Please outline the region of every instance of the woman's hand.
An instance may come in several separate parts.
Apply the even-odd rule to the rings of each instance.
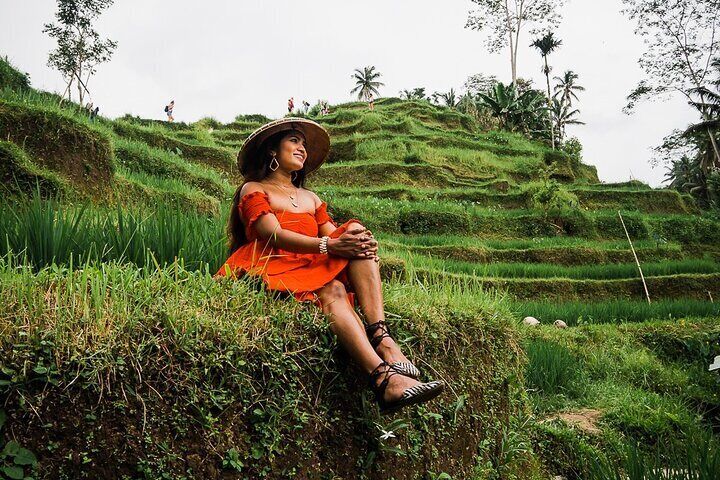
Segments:
[[[358,259],[373,259],[377,262],[379,258],[377,255],[378,247],[378,243],[368,229],[360,228],[354,228],[345,232],[337,238],[328,240],[328,253],[342,257]]]

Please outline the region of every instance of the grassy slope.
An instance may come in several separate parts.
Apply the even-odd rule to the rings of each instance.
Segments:
[[[359,102],[336,106],[329,116],[317,119],[331,131],[332,149],[328,162],[310,184],[326,199],[336,220],[358,216],[382,239],[386,267],[401,274],[388,292],[391,312],[414,321],[398,327],[410,346],[433,348],[434,340],[413,343],[416,334],[427,340],[443,330],[428,315],[408,311],[413,302],[442,302],[453,288],[452,306],[440,316],[454,323],[468,314],[479,322],[485,338],[493,328],[501,328],[491,341],[452,353],[475,357],[485,348],[511,348],[514,335],[507,330],[508,306],[520,315],[534,314],[547,324],[560,317],[572,324],[648,320],[694,314],[718,318],[705,290],[719,299],[717,221],[700,214],[689,197],[637,183],[599,184],[594,169],[509,132],[479,132],[470,117],[425,103],[383,99],[371,113]],[[216,268],[223,257],[221,235],[227,204],[237,181],[232,158],[246,136],[266,119],[241,116],[227,126],[209,118],[189,125],[128,118],[90,123],[82,111],[57,107],[57,99],[43,94],[4,90],[0,96],[0,112],[21,112],[25,117],[55,120],[89,141],[100,134],[111,147],[113,162],[108,194],[76,183],[65,189],[67,201],[91,197],[96,204],[80,237],[71,243],[67,228],[55,234],[55,250],[39,249],[31,260],[37,267],[111,245],[139,265],[170,262],[178,253],[192,269]],[[144,458],[135,468],[156,474],[189,468],[191,475],[213,476],[235,448],[252,474],[263,474],[263,468],[292,469],[292,459],[316,457],[296,450],[325,448],[323,442],[278,446],[298,439],[282,427],[285,418],[312,418],[297,424],[301,431],[327,432],[336,427],[315,418],[313,407],[295,398],[296,410],[278,413],[251,403],[229,413],[203,393],[198,411],[169,411],[169,405],[154,401],[150,440],[178,432],[189,442],[211,432],[204,447],[214,451],[212,461],[187,462],[172,457],[188,447],[141,451],[149,445],[138,443],[124,455]],[[502,374],[494,375],[486,403],[463,406],[478,384],[458,372],[458,388],[439,408],[460,443],[450,447],[454,453],[475,445],[458,463],[443,463],[436,451],[425,451],[427,429],[440,428],[428,410],[421,410],[399,443],[371,441],[371,425],[357,426],[366,438],[342,451],[357,463],[333,466],[335,472],[364,471],[381,476],[385,466],[398,461],[468,477],[473,451],[479,454],[475,475],[487,475],[490,470],[528,478],[538,468],[513,417],[499,440],[491,434],[463,443],[469,431],[454,423],[457,415],[478,415],[485,421],[503,421],[498,412],[508,413]],[[709,423],[717,419],[704,410],[717,399],[678,410],[670,406],[679,400],[644,384],[623,385],[616,376],[585,376],[588,394],[576,395],[570,405],[558,401],[557,392],[531,396],[539,414],[589,407],[601,409],[602,433],[592,441],[610,445],[620,437],[643,439],[633,420],[594,400],[621,392],[660,411],[655,428],[696,428],[698,416]],[[114,290],[142,312],[143,297],[165,296],[167,305],[150,324],[138,323],[136,328],[150,328],[153,349],[172,344],[191,372],[207,366],[208,357],[228,362],[227,344],[212,352],[196,342],[229,334],[206,322],[187,321],[179,328],[172,319],[183,309],[202,318],[213,308],[187,297],[191,292],[175,289],[173,296],[128,281]],[[156,356],[130,357],[122,342],[107,344],[114,314],[102,298],[103,285],[93,273],[80,283],[100,297],[70,302],[93,325],[107,325],[104,330],[88,330],[106,351],[96,365],[92,352],[70,360],[58,357],[58,382],[70,382],[64,375],[89,365],[103,371],[124,379],[129,372],[112,361]],[[533,445],[548,470],[570,476],[587,449],[578,443],[586,434],[560,422],[558,431],[536,426]],[[580,202],[578,209],[547,213],[532,207],[538,172],[553,162],[554,176]],[[138,207],[166,204],[203,214],[182,225],[169,213],[148,223],[138,209],[134,217],[107,216],[102,208],[113,204]],[[41,175],[67,185],[75,178],[62,168],[45,172],[35,150],[19,151],[13,136],[3,151],[12,152],[14,168],[23,175]],[[621,209],[642,262],[650,262],[652,308],[642,304],[643,292],[615,210]],[[235,401],[246,398],[241,386],[227,386],[223,376],[208,380],[207,388]],[[312,348],[299,362],[318,362],[323,351],[309,337],[295,338],[283,348]],[[59,458],[93,445],[66,445],[49,465],[75,472],[92,470]],[[31,216],[32,208],[25,217],[2,216],[4,230],[15,232],[16,250],[27,241],[18,228]],[[483,284],[507,287],[514,302],[498,304],[494,296],[480,290],[478,277],[486,277]],[[5,269],[6,278],[26,285],[26,296],[43,287],[46,271],[34,281]],[[146,428],[138,413],[150,390],[128,403],[133,432]],[[682,338],[682,331],[650,322],[647,336]],[[494,355],[475,367],[510,372],[514,367]],[[563,333],[543,329],[532,336],[564,345]],[[418,288],[407,289],[421,280],[431,287],[427,299],[415,298]],[[435,365],[452,365],[453,357],[423,354]],[[696,327],[711,339],[719,337],[710,320]],[[74,208],[63,208],[69,218],[44,220],[71,226]],[[614,338],[626,331],[607,324],[601,334]],[[177,423],[200,421],[201,429],[162,422],[163,415]],[[182,246],[166,242],[164,232],[187,239]],[[59,314],[46,313],[48,325],[69,321]],[[250,367],[236,371],[247,380],[261,374]],[[631,369],[635,359],[628,353],[615,360]],[[66,341],[67,333],[46,333],[53,343]],[[131,328],[124,342],[147,338]],[[277,308],[254,296],[265,314]],[[552,458],[565,447],[573,447],[573,456]],[[400,445],[407,454],[397,457],[386,448]],[[57,272],[57,282],[72,282],[68,272]],[[99,418],[115,421],[112,411],[101,410]],[[122,268],[111,267],[116,278],[130,274]],[[107,388],[87,380],[91,393]],[[531,362],[528,377],[543,370]],[[133,365],[134,370],[147,368],[156,376],[153,365]],[[693,382],[685,376],[673,389]],[[159,399],[179,393],[160,390]],[[111,438],[102,453],[112,455]],[[590,305],[575,301],[578,297],[594,300]],[[377,455],[363,458],[355,448]],[[206,294],[216,287],[197,284]],[[441,343],[437,344],[456,349],[459,342]],[[259,398],[271,398],[277,392],[263,392]],[[118,260],[116,253],[96,258]],[[588,355],[604,346],[588,346]],[[198,394],[182,390],[182,398]],[[288,365],[271,363],[282,370]]]

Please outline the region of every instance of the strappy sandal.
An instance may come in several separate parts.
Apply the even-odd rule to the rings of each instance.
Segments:
[[[382,320],[366,326],[365,330],[371,345],[376,351],[378,347],[385,338],[390,338],[389,328],[384,320]],[[418,368],[410,362],[394,362],[389,364],[391,368],[400,374],[415,379],[419,379],[421,374]],[[382,331],[380,335],[374,335],[378,330]]]
[[[386,362],[382,362],[371,373],[369,377],[369,384],[374,393],[382,415],[388,414],[396,411],[406,406],[427,402],[440,394],[444,389],[444,381],[433,381],[416,385],[405,390],[399,399],[389,402],[384,399],[384,395],[391,377],[395,375],[401,375]],[[377,380],[384,374],[382,382],[378,384]]]

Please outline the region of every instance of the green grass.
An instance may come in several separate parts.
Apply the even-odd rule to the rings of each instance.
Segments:
[[[43,201],[36,197],[25,204],[0,206],[0,255],[18,255],[35,268],[40,269],[53,264],[63,265],[117,261],[130,262],[142,267],[170,264],[180,257],[186,268],[193,270],[209,268],[214,273],[225,260],[227,252],[222,223],[206,216],[177,210],[170,205],[160,204],[156,210],[127,210],[119,207],[114,210],[90,207],[74,208],[60,205],[54,201]],[[181,183],[179,189],[188,188]],[[151,182],[144,178],[143,183]]]
[[[550,264],[512,263],[501,263],[481,264],[469,262],[412,255],[411,260],[419,268],[433,269],[455,273],[460,273],[483,277],[516,278],[558,278],[581,279],[609,279],[640,278],[636,264],[587,265],[566,267]],[[647,263],[641,266],[645,276],[658,276],[673,275],[685,273],[715,273],[720,272],[720,263],[709,260],[692,259],[686,260]],[[395,250],[393,254],[402,254]]]
[[[642,478],[652,476],[654,465],[716,465],[695,433],[720,420],[716,378],[706,371],[708,358],[718,352],[718,304],[700,300],[718,285],[717,220],[698,213],[689,198],[669,190],[654,190],[639,182],[599,184],[594,168],[514,133],[481,130],[475,118],[428,103],[379,98],[373,113],[360,101],[332,107],[332,114],[317,119],[331,131],[332,149],[327,165],[310,179],[338,222],[357,216],[380,238],[386,309],[397,340],[424,371],[449,380],[449,397],[408,417],[400,439],[382,444],[352,366],[338,356],[324,319],[309,307],[275,298],[247,278],[235,283],[209,279],[227,256],[223,227],[236,177],[235,156],[246,136],[269,118],[241,115],[226,126],[210,117],[191,124],[161,122],[129,116],[91,122],[81,107],[40,91],[3,89],[0,98],[6,119],[0,151],[33,182],[38,161],[82,150],[49,125],[71,126],[82,138],[97,140],[110,167],[105,190],[85,205],[36,199],[0,206],[0,364],[0,389],[10,389],[4,407],[16,417],[12,435],[32,437],[46,428],[28,409],[50,405],[66,416],[53,427],[57,438],[71,438],[78,429],[93,433],[96,425],[84,425],[88,413],[98,419],[114,418],[129,433],[117,442],[135,448],[127,457],[144,458],[132,471],[150,477],[190,475],[187,463],[167,461],[198,451],[204,458],[219,459],[233,448],[240,458],[255,458],[241,473],[251,479],[274,474],[296,477],[305,460],[341,458],[331,467],[335,476],[346,478],[388,473],[376,464],[471,478],[472,463],[478,477],[544,478],[557,473],[572,478]],[[581,209],[549,212],[528,208],[528,194],[541,166],[555,161],[558,181],[579,198]],[[584,407],[600,410],[599,434],[582,433],[549,417]],[[649,281],[653,303],[646,303],[616,209],[621,209]],[[537,423],[529,428],[545,438],[532,450],[525,446],[527,431],[510,421],[521,411],[534,411]],[[40,456],[66,469],[79,453],[61,441],[57,454]],[[98,166],[84,153],[69,157],[63,168]],[[525,314],[539,318],[544,325],[533,330],[517,325]],[[562,331],[549,326],[557,318],[572,326]],[[512,458],[519,472],[513,477],[505,468]],[[598,477],[585,461],[598,457]],[[538,462],[553,468],[532,476]],[[114,454],[95,442],[105,459]],[[636,453],[617,447],[640,444]],[[342,446],[326,441],[341,434]]]
[[[114,142],[116,159],[117,163],[134,174],[143,173],[151,176],[145,178],[156,178],[160,177],[164,180],[176,180],[194,188],[199,189],[211,196],[226,199],[232,195],[233,190],[225,179],[215,169],[200,166],[191,162],[187,162],[174,152],[151,147],[142,142],[117,138]],[[157,187],[157,182],[147,184]]]
[[[524,349],[528,359],[525,378],[529,388],[541,394],[549,395],[569,392],[576,389],[576,384],[581,367],[577,360],[567,348],[554,342],[538,339],[527,342]]]
[[[542,323],[551,324],[557,319],[563,320],[569,325],[604,323],[617,324],[627,322],[641,322],[653,319],[678,319],[686,317],[705,317],[720,316],[720,303],[712,303],[707,301],[688,299],[666,300],[656,300],[649,304],[645,301],[639,300],[608,300],[600,302],[586,302],[572,301],[560,302],[528,301],[515,303],[512,308],[518,312],[518,319],[529,315],[538,318]]]
[[[491,249],[526,249],[556,247],[586,247],[601,250],[625,250],[629,248],[627,240],[596,240],[574,237],[565,237],[561,236],[551,237],[539,237],[528,239],[486,239],[478,237],[458,235],[396,235],[379,232],[376,237],[411,246],[433,246],[437,245],[448,246],[475,247],[483,247]],[[680,244],[676,242],[666,242],[659,244],[653,240],[637,240],[632,242],[636,249],[661,247],[669,249],[679,249]]]
[[[400,425],[378,415],[366,391],[364,375],[348,362],[328,330],[326,319],[314,308],[289,300],[277,300],[249,279],[216,281],[203,271],[192,272],[175,263],[156,269],[129,268],[112,262],[96,266],[46,268],[39,271],[0,259],[0,367],[0,391],[6,399],[2,407],[9,413],[6,427],[22,436],[25,446],[44,453],[47,421],[20,407],[28,402],[43,410],[46,401],[55,410],[53,455],[40,455],[39,470],[59,479],[62,471],[81,471],[96,479],[107,468],[144,472],[151,478],[186,476],[189,468],[181,455],[190,448],[208,455],[208,463],[219,470],[222,458],[232,447],[245,462],[241,474],[260,479],[269,472],[289,478],[300,472],[314,476],[330,473],[350,478],[361,476],[371,468],[396,468],[396,457],[382,458],[391,449],[408,453],[403,459],[407,468],[450,472],[458,478],[471,478],[475,462],[448,461],[448,455],[477,450],[483,441],[492,442],[505,417],[503,381],[519,374],[518,348],[514,332],[497,299],[479,290],[454,289],[444,285],[416,288],[395,282],[384,283],[387,312],[398,340],[406,350],[421,359],[435,378],[445,378],[453,388]],[[72,464],[76,443],[77,425],[87,426],[90,444],[84,464]],[[412,449],[445,443],[444,455]],[[307,435],[311,431],[331,432],[344,440],[339,444],[328,442],[328,435]],[[381,441],[379,428],[394,429],[397,439]],[[487,416],[483,429],[472,428],[479,416]],[[123,456],[113,455],[119,442],[126,445]],[[109,435],[98,439],[92,431],[102,428]],[[483,355],[465,358],[467,352],[483,351]],[[171,455],[181,459],[176,463],[164,462]],[[463,440],[450,447],[452,438]],[[351,456],[363,462],[347,462]],[[315,453],[324,458],[318,465]],[[298,456],[297,451],[315,452]]]
[[[715,318],[655,321],[621,325],[588,325],[562,330],[551,327],[524,328],[527,339],[529,361],[526,374],[533,385],[548,383],[545,387],[531,392],[532,405],[541,422],[535,425],[537,450],[557,474],[575,474],[582,478],[677,478],[688,479],[707,478],[707,467],[715,468],[718,464],[717,439],[707,427],[717,423],[717,409],[720,405],[716,374],[707,371],[707,365],[720,351],[720,326]],[[590,434],[580,427],[568,428],[556,413],[584,412],[588,408],[600,418],[592,425],[597,430]],[[671,467],[683,474],[677,476],[657,477],[653,469]],[[565,386],[553,390],[553,385]]]

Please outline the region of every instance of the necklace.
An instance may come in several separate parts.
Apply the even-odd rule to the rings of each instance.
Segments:
[[[295,193],[296,194],[292,195],[286,191],[288,187],[274,182],[269,182],[271,183],[278,186],[282,188],[286,195],[288,195],[292,205],[297,208],[299,206],[296,199],[298,191],[297,187],[295,187]]]

